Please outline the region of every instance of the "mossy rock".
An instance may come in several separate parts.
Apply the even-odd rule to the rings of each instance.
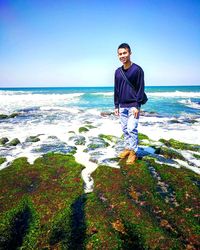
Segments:
[[[170,123],[174,124],[178,123],[182,123],[182,122],[176,119],[173,119],[169,121]]]
[[[99,148],[105,148],[109,146],[110,144],[103,139],[99,137],[92,137],[90,138],[90,142],[87,146],[87,149],[84,150],[84,152],[92,151]]]
[[[112,135],[99,134],[99,138],[108,140],[109,141],[116,143],[118,140],[118,138],[116,136]]]
[[[7,119],[8,117],[8,115],[2,114],[0,114],[0,119]]]
[[[29,136],[26,140],[26,142],[36,142],[40,141],[40,137],[39,139],[38,136]]]
[[[156,147],[155,154],[159,154],[164,156],[165,158],[170,159],[176,159],[185,160],[185,157],[184,159],[183,155],[172,149],[167,147],[162,147],[164,146],[157,148]]]
[[[10,141],[8,145],[11,146],[15,146],[21,143],[18,138],[14,138],[14,139]]]
[[[199,228],[198,223],[198,219],[194,217],[198,215],[198,206],[196,202],[199,198],[199,192],[197,186],[192,183],[192,179],[199,175],[186,170],[173,168],[168,166],[156,164],[154,160],[150,160],[148,164],[143,161],[139,160],[132,166],[127,166],[124,161],[120,161],[121,169],[115,169],[104,166],[98,168],[92,175],[95,181],[95,188],[94,192],[104,206],[106,211],[114,216],[112,225],[117,230],[125,234],[129,247],[123,249],[185,249],[189,247],[197,248],[199,240],[198,232]],[[148,167],[153,166],[160,175],[159,182],[163,181],[168,183],[168,190],[175,190],[175,196],[178,202],[179,206],[174,208],[172,203],[167,203],[162,195],[158,191],[158,182],[151,175]],[[181,189],[183,185],[184,190]]]
[[[193,155],[196,159],[200,159],[200,155],[196,154],[193,154]]]
[[[19,203],[20,204],[16,204],[16,207],[11,209],[7,212],[5,214],[0,224],[0,249],[17,249],[23,244],[24,249],[36,249],[35,239],[38,235],[39,219],[38,215],[35,210],[31,201],[28,197],[24,197]]]
[[[96,149],[102,147],[102,145],[93,143],[91,143],[86,146],[90,149]]]
[[[96,128],[98,128],[90,124],[88,124],[84,126],[90,129]]]
[[[57,230],[63,230],[62,225],[57,224],[63,217],[63,213],[68,220],[63,220],[63,224],[66,228],[68,224],[70,235],[73,230],[72,224],[76,221],[74,213],[76,202],[83,193],[83,182],[81,178],[81,173],[83,166],[77,163],[72,155],[66,155],[49,153],[35,160],[34,164],[29,164],[26,158],[19,158],[12,162],[10,166],[2,170],[1,169],[0,182],[1,183],[0,190],[1,204],[0,227],[0,249],[14,249],[13,247],[25,249],[44,249],[55,245],[50,241],[50,235]],[[61,239],[57,236],[58,244],[63,243]],[[70,212],[66,216],[66,211]],[[73,243],[76,240],[72,239]]]
[[[9,115],[9,118],[15,118],[15,117],[20,115],[20,113],[11,113],[13,114]]]
[[[3,119],[14,118],[20,114],[18,113],[13,113],[10,115],[0,114],[0,119]]]
[[[80,127],[79,129],[79,133],[84,133],[89,131],[89,129],[85,127]]]
[[[6,158],[4,157],[0,157],[0,165],[6,161]]]
[[[4,145],[9,141],[7,137],[4,137],[0,138],[0,145]]]
[[[71,141],[72,140],[73,141],[75,145],[85,145],[86,141],[86,138],[83,136],[77,135],[78,136],[73,135],[75,136],[72,136],[68,139]]]
[[[75,134],[75,132],[73,131],[68,131],[68,133]]]
[[[191,144],[185,143],[172,139],[168,140],[162,139],[158,140],[166,145],[166,146],[175,148],[176,149],[187,150],[196,151],[200,152],[200,146],[195,144]]]
[[[138,139],[141,140],[149,140],[149,137],[147,135],[140,133],[138,133]]]

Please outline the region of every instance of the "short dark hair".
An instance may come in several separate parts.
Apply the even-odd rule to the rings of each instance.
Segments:
[[[119,45],[118,50],[122,48],[130,50],[128,51],[131,52],[131,48],[130,47],[127,43],[123,43]]]

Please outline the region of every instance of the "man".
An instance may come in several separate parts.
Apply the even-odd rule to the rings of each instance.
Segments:
[[[120,158],[125,158],[128,156],[126,163],[129,164],[134,164],[136,159],[136,155],[138,148],[138,129],[137,131],[141,103],[144,95],[144,73],[141,67],[131,61],[131,49],[129,45],[123,42],[118,48],[118,57],[123,65],[115,71],[114,99],[115,109],[115,115],[120,116],[120,120],[124,136],[125,148],[119,155]],[[127,78],[129,83],[126,80],[123,75],[124,73]],[[134,86],[133,87],[129,84],[130,83]],[[124,72],[122,74],[121,70]]]

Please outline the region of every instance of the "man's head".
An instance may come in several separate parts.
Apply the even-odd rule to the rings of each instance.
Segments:
[[[118,57],[119,59],[122,63],[124,65],[130,64],[131,60],[130,62],[131,49],[130,46],[126,43],[121,43],[123,44],[119,45],[118,50]]]
[[[118,50],[121,49],[128,49],[128,50],[131,54],[131,49],[129,45],[127,43],[123,43],[119,45]]]

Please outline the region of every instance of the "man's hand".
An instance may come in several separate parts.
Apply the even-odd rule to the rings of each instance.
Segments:
[[[139,114],[140,110],[136,108],[133,108],[133,110],[134,118],[138,119],[139,118]]]
[[[119,109],[117,108],[115,108],[114,112],[116,116],[119,116]]]

